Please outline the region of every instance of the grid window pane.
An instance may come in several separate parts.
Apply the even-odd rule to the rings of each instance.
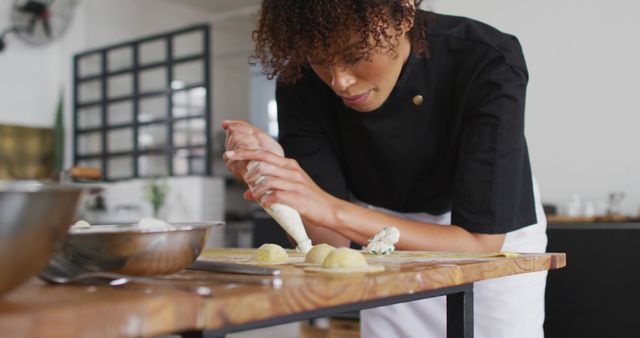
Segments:
[[[78,153],[81,155],[89,155],[100,154],[102,150],[102,138],[100,132],[82,134],[78,136]]]
[[[203,26],[186,31],[182,30],[100,49],[76,58],[74,117],[76,122],[74,136],[76,146],[74,163],[104,170],[107,181],[139,177],[165,176],[170,173],[179,175],[206,174],[209,142],[207,132],[208,110],[207,93],[209,86],[204,68],[206,61],[209,41],[204,40],[210,28]],[[168,55],[169,42],[172,46],[172,55]],[[169,59],[179,62],[170,65]]]
[[[204,33],[201,31],[197,31],[188,33],[176,35],[173,40],[173,57],[176,58],[194,55],[203,53],[203,45]]]
[[[206,174],[206,152],[205,148],[194,148],[192,149],[180,149],[176,151],[173,160],[173,166],[174,174],[177,175]]]
[[[93,107],[78,109],[77,122],[78,120],[78,128],[82,129],[95,128],[100,127],[102,123],[101,116],[101,109],[98,105]]]
[[[162,62],[166,61],[166,43],[164,39],[159,39],[140,44],[139,51],[139,63],[142,65],[151,63]]]
[[[150,97],[144,98],[140,100],[139,105],[138,122],[146,122],[165,119],[167,116],[167,104],[168,106],[167,98],[163,96],[159,97]]]
[[[168,174],[166,158],[164,155],[143,155],[138,158],[139,175],[143,177],[165,176]]]
[[[175,147],[198,145],[202,145],[206,144],[206,119],[188,119],[190,120],[175,121],[173,128],[173,142]]]
[[[133,51],[133,47],[124,47],[115,49],[108,52],[108,67],[109,71],[114,71],[131,68],[132,66]]]
[[[114,129],[109,131],[107,135],[108,141],[108,151],[111,152],[133,151],[133,130],[130,128],[120,128],[118,129]]]
[[[130,156],[122,156],[118,157],[112,157],[107,160],[108,176],[107,178],[112,180],[115,179],[119,179],[131,177],[133,176],[133,158]]]
[[[99,53],[95,53],[79,58],[78,63],[78,72],[80,77],[85,77],[102,74],[102,55]]]
[[[109,77],[107,82],[108,84],[108,98],[114,98],[132,95],[133,88],[132,83],[132,74],[122,74],[124,75],[113,76]]]
[[[140,73],[139,84],[140,85],[139,90],[142,94],[150,92],[158,91],[167,89],[167,69],[159,67],[143,71]]]
[[[95,80],[91,81],[88,81],[78,84],[78,101],[81,103],[85,103],[93,101],[97,101],[101,99],[102,93],[102,85],[100,80]]]
[[[149,125],[140,127],[138,134],[138,141],[139,149],[163,149],[167,144],[167,126],[164,124],[153,124]]]
[[[178,91],[173,94],[173,108],[172,113],[173,117],[179,117],[203,115],[205,113],[206,105],[206,89],[203,87],[199,87],[188,90]]]
[[[102,161],[99,159],[89,159],[85,160],[81,160],[77,162],[77,165],[82,167],[86,167],[99,169],[102,170]]]
[[[174,66],[173,73],[173,78],[175,82],[185,86],[196,85],[202,84],[204,82],[203,65],[203,61],[193,61],[191,62],[181,63]]]
[[[200,157],[192,157],[191,160],[191,174],[205,174],[206,172],[206,159],[205,155]]]
[[[128,124],[133,123],[133,101],[126,101],[122,102],[113,103],[109,104],[107,110],[107,120],[109,125],[124,124]]]

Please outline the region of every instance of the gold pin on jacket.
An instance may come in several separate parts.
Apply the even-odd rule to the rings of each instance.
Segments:
[[[412,98],[412,100],[413,104],[417,106],[421,105],[423,103],[423,99],[422,95],[417,95]]]

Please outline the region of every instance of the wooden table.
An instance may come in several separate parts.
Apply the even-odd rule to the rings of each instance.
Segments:
[[[270,286],[243,283],[266,278],[258,276],[232,275],[238,283],[213,281],[196,283],[210,286],[215,294],[207,298],[191,293],[167,288],[130,285],[119,287],[76,285],[48,285],[35,279],[0,300],[0,337],[150,337],[163,334],[179,333],[186,337],[213,336],[223,336],[228,333],[386,305],[439,296],[447,295],[448,337],[473,337],[473,283],[478,281],[529,272],[557,269],[567,264],[563,253],[525,254],[512,258],[462,254],[426,253],[402,255],[401,251],[395,258],[384,258],[385,272],[336,276],[305,272],[302,268],[291,265],[282,266],[281,286]],[[218,260],[249,256],[252,251],[240,249],[209,250],[203,256]],[[214,273],[202,272],[186,272],[179,275],[206,278]]]

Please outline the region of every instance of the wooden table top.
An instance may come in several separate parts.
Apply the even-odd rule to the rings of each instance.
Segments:
[[[578,216],[556,215],[547,215],[547,222],[550,223],[609,223],[632,222],[640,222],[640,216],[611,215],[599,216]]]
[[[148,287],[136,284],[119,287],[76,285],[49,285],[35,278],[0,300],[0,337],[147,337],[177,332],[216,329],[270,319],[323,308],[471,283],[482,280],[523,273],[561,268],[567,264],[564,253],[522,254],[517,257],[497,257],[490,255],[417,252],[397,252],[390,256],[378,257],[368,256],[367,260],[372,264],[385,264],[385,272],[364,274],[330,275],[306,272],[295,264],[280,265],[282,285],[278,287],[243,283],[247,281],[271,277],[226,274],[238,279],[236,283],[214,281],[185,283],[210,286],[214,296],[206,298],[184,291],[160,287]],[[247,249],[215,249],[204,252],[202,258],[223,261],[244,261],[254,252]],[[205,278],[215,273],[188,271],[178,275]],[[301,261],[300,254],[291,253],[292,261]]]

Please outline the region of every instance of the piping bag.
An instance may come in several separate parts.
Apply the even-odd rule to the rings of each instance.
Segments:
[[[296,241],[297,245],[296,250],[305,254],[311,249],[312,243],[307,234],[299,213],[294,209],[286,205],[278,203],[275,203],[268,207],[265,207],[261,205],[266,212]],[[259,161],[250,161],[247,166],[247,170],[250,171],[258,165]],[[265,177],[261,177],[256,182],[256,184],[260,182]]]

